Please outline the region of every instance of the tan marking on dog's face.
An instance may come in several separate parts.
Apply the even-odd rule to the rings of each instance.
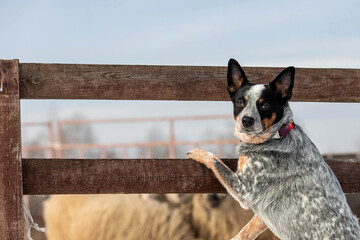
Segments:
[[[244,96],[244,100],[247,101],[248,99],[248,97],[246,96]]]
[[[242,171],[246,168],[248,159],[245,155],[240,155],[238,161],[237,172],[241,172]]]
[[[258,103],[260,104],[265,101],[263,100],[265,99],[259,99]]]
[[[265,142],[269,139],[271,135],[270,135],[269,131],[265,131],[265,132],[261,134],[255,135],[250,134],[241,132],[240,131],[237,126],[239,125],[235,124],[234,135],[236,137],[242,141],[243,142],[255,144],[259,144]],[[236,120],[235,123],[237,122]]]
[[[271,118],[266,118],[261,121],[263,126],[266,128],[264,129],[267,129],[272,126],[276,118],[276,114],[277,113],[273,112]]]

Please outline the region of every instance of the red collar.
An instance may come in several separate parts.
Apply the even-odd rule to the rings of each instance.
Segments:
[[[294,123],[292,122],[288,123],[290,124],[284,125],[279,129],[279,130],[274,136],[273,138],[278,139],[285,137],[294,127]]]

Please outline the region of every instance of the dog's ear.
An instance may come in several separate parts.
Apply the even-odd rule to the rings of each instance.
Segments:
[[[248,83],[248,82],[247,78],[243,70],[237,61],[233,59],[230,59],[228,63],[227,79],[228,85],[227,84],[227,89],[231,97],[240,87],[241,87]]]
[[[294,84],[294,82],[295,68],[291,66],[283,70],[269,85],[284,102],[290,100],[290,99],[292,95],[292,91]]]

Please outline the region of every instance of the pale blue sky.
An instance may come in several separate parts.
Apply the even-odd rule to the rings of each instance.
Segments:
[[[262,66],[329,67],[360,68],[360,1],[206,1],[14,1],[1,1],[0,6],[1,35],[0,40],[0,58],[7,59],[16,58],[23,62],[64,63],[134,64],[199,65],[215,65],[224,66],[230,57],[236,58],[243,66]],[[77,114],[87,118],[128,117],[137,116],[141,111],[145,116],[162,115],[222,114],[231,112],[231,105],[227,103],[175,103],[111,101],[22,101],[22,121],[39,121],[53,118],[56,109],[56,118],[67,119]],[[296,103],[292,105],[297,120],[301,122],[322,152],[360,151],[360,104],[300,104]],[[98,139],[119,139],[131,133],[124,132],[123,136],[101,135],[99,130]]]
[[[18,58],[23,62],[99,63],[126,64],[217,65],[224,65],[229,57],[236,57],[243,65],[260,66],[286,66],[291,65],[313,67],[360,67],[360,28],[359,1],[204,1],[34,1],[1,1],[0,19],[2,23],[1,51],[2,58]]]

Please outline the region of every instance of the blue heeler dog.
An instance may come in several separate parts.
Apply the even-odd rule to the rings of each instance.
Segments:
[[[316,147],[300,127],[293,122],[293,116],[288,103],[292,95],[295,71],[294,67],[289,67],[283,70],[269,85],[251,84],[237,61],[230,59],[228,66],[228,84],[227,88],[234,106],[235,128],[235,136],[240,139],[238,150],[239,157],[237,171],[233,172],[214,154],[198,149],[194,149],[188,153],[188,157],[205,165],[212,170],[221,183],[234,198],[245,208],[251,208],[256,216],[232,239],[253,239],[268,228],[281,239],[330,239],[360,240],[360,226],[356,217],[349,207],[342,189],[333,172],[323,159]]]

